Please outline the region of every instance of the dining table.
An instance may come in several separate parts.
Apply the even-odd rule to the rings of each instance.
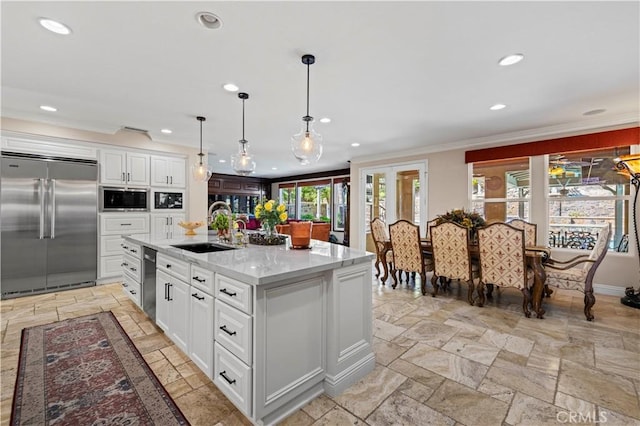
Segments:
[[[534,276],[534,282],[531,290],[531,301],[532,309],[536,314],[537,318],[542,319],[545,312],[542,306],[542,303],[545,293],[546,273],[543,265],[543,261],[546,256],[547,248],[539,246],[530,246],[525,248],[525,255],[528,266],[532,269]],[[478,242],[470,242],[468,246],[472,261],[479,261],[480,252]],[[424,254],[427,256],[432,256],[432,247],[430,239],[425,238],[421,240],[421,246]],[[387,253],[393,249],[390,239],[383,242],[384,246],[381,257],[385,261]],[[381,279],[383,283],[388,279],[389,273],[387,262],[383,261],[383,269],[384,273]]]

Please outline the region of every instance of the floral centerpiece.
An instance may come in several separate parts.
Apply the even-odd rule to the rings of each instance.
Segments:
[[[275,226],[285,222],[288,217],[286,210],[286,206],[273,200],[269,200],[265,202],[257,204],[254,212],[256,219],[260,220],[265,234],[264,238],[268,241],[264,244],[273,244],[270,240],[278,240],[278,245],[280,239],[276,237]]]
[[[484,219],[478,212],[469,212],[462,209],[456,209],[449,211],[442,215],[438,215],[436,219],[436,224],[440,224],[446,222],[453,222],[468,228],[470,231],[470,237],[473,241],[476,237],[478,228],[487,225]]]

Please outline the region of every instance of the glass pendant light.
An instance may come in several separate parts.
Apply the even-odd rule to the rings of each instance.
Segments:
[[[302,55],[302,63],[307,65],[307,114],[302,118],[303,122],[303,127],[301,132],[291,137],[292,141],[291,146],[294,156],[304,165],[318,161],[322,154],[322,136],[313,129],[313,118],[309,114],[309,66],[315,62],[315,56],[308,54]]]
[[[245,100],[249,98],[249,94],[241,92],[237,95],[242,101],[242,139],[238,141],[240,142],[239,152],[231,157],[231,163],[235,172],[240,175],[245,176],[249,175],[255,171],[256,165],[248,151],[248,142],[245,138],[244,132],[245,128],[245,121],[244,106]]]
[[[200,159],[194,163],[191,168],[192,175],[194,180],[198,182],[204,182],[208,181],[211,176],[212,172],[208,168],[206,161],[203,160],[204,155],[202,151],[202,123],[207,119],[204,117],[198,115],[197,119],[200,123],[200,151],[198,155]]]

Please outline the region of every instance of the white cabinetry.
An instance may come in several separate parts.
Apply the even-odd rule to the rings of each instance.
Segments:
[[[102,150],[100,153],[100,183],[104,184],[149,186],[150,180],[150,155],[141,153],[121,151]]]
[[[98,278],[103,279],[110,277],[122,276],[122,266],[123,258],[122,254],[123,242],[122,235],[145,235],[149,233],[149,214],[145,213],[101,213],[99,216],[99,242],[100,252]],[[140,256],[141,252],[139,247],[137,256]]]
[[[184,213],[173,213],[169,214],[163,213],[151,213],[151,237],[157,239],[169,239],[181,236],[184,230],[177,225],[180,221],[184,221],[186,217]]]
[[[152,155],[151,158],[151,186],[174,187],[184,188],[186,184],[186,160],[182,158],[169,157]]]
[[[136,305],[141,306],[141,293],[142,265],[141,246],[130,242],[122,243],[122,260],[121,265],[123,273],[123,281],[122,283],[124,292]]]
[[[189,272],[189,264],[162,254],[158,254],[156,266],[156,323],[167,335],[185,354],[189,353],[188,347],[189,343],[190,309],[190,287],[187,283]]]
[[[214,297],[192,286],[190,290],[190,311],[191,317],[189,330],[190,334],[189,339],[189,349],[188,354],[191,359],[209,378],[213,378],[214,320]]]

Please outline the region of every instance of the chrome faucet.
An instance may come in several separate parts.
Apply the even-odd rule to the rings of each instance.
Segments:
[[[226,214],[228,219],[227,223],[229,224],[228,232],[228,236],[231,238],[233,234],[233,229],[232,210],[229,204],[223,201],[216,201],[209,206],[208,213],[208,225],[210,226],[214,219],[214,209],[216,214]],[[222,209],[215,210],[217,206],[222,206]]]
[[[239,245],[246,246],[247,242],[246,229],[247,224],[245,220],[241,219],[238,219],[233,222],[238,227],[235,231],[233,235],[233,241]]]

